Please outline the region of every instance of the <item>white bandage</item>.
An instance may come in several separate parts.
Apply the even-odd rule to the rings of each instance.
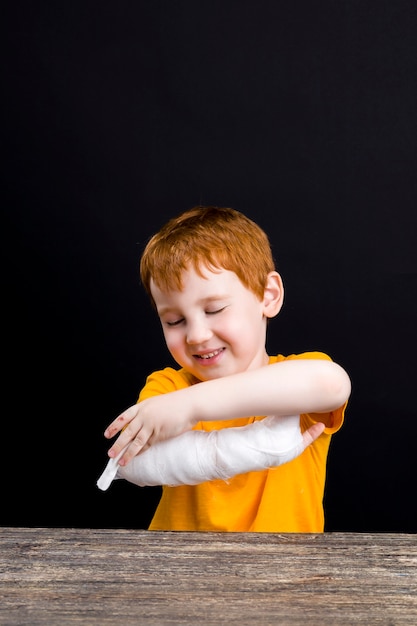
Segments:
[[[97,484],[100,489],[106,490],[114,478],[122,478],[139,486],[170,485],[168,486],[191,485],[218,479],[226,480],[236,475],[278,466],[290,461],[303,452],[306,446],[300,431],[300,416],[268,417],[243,427],[227,428],[208,432],[199,430],[188,431],[174,438],[156,443],[135,457],[124,467],[118,466],[118,461],[124,451],[109,461]]]

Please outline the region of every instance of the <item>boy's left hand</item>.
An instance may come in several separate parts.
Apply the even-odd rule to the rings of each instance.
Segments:
[[[194,424],[190,415],[187,411],[187,403],[181,390],[152,397],[130,407],[118,416],[108,427],[104,433],[105,437],[109,439],[120,433],[120,435],[108,452],[109,458],[115,458],[125,447],[126,449],[119,461],[119,465],[124,466],[135,456],[156,442],[174,437],[192,428]]]

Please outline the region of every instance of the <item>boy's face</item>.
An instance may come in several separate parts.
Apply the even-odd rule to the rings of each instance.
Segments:
[[[183,276],[183,291],[161,291],[151,280],[151,290],[161,322],[167,346],[174,360],[201,381],[213,379],[259,367],[268,363],[268,357],[265,346],[266,336],[265,302],[258,300],[254,293],[245,287],[234,272],[223,270],[210,271],[203,268],[204,278],[191,267]]]

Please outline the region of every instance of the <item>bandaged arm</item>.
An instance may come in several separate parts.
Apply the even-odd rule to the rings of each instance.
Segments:
[[[234,427],[210,431],[194,430],[188,431],[176,437],[156,443],[135,457],[124,468],[117,464],[123,454],[124,450],[115,458],[109,461],[96,485],[102,490],[106,490],[114,478],[118,479],[122,478],[139,486],[173,485],[193,485],[217,479],[227,480],[235,475],[279,466],[292,460],[302,453],[308,445],[300,432],[300,415],[285,417],[270,416],[242,427]]]

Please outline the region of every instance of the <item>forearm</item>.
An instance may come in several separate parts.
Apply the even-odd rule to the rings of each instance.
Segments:
[[[113,458],[119,455],[122,449],[127,448],[119,460],[120,465],[125,465],[145,447],[176,436],[191,429],[200,421],[227,420],[260,415],[280,417],[308,413],[326,413],[341,407],[350,395],[350,381],[345,371],[330,360],[306,360],[285,361],[237,374],[196,384],[184,389],[150,397],[129,408],[117,417],[105,431],[105,437],[110,438],[120,432],[119,437],[109,450],[109,456]]]
[[[349,377],[341,367],[332,361],[322,360],[300,360],[296,359],[268,365],[264,367],[234,375],[201,383],[184,390],[187,394],[187,403],[190,403],[194,423],[201,421],[226,420],[254,415],[270,415],[281,416],[305,413],[325,413],[340,407],[345,403],[349,396],[351,387]]]
[[[169,440],[158,442],[136,457],[125,467],[119,467],[115,458],[110,461],[96,484],[100,489],[106,490],[114,478],[123,478],[139,486],[172,485],[193,485],[208,481],[220,479],[226,480],[238,474],[279,466],[294,459],[321,434],[323,426],[317,424],[306,433],[301,434],[299,424],[299,415],[279,418],[269,417],[243,427],[227,428],[217,431],[189,431]]]

